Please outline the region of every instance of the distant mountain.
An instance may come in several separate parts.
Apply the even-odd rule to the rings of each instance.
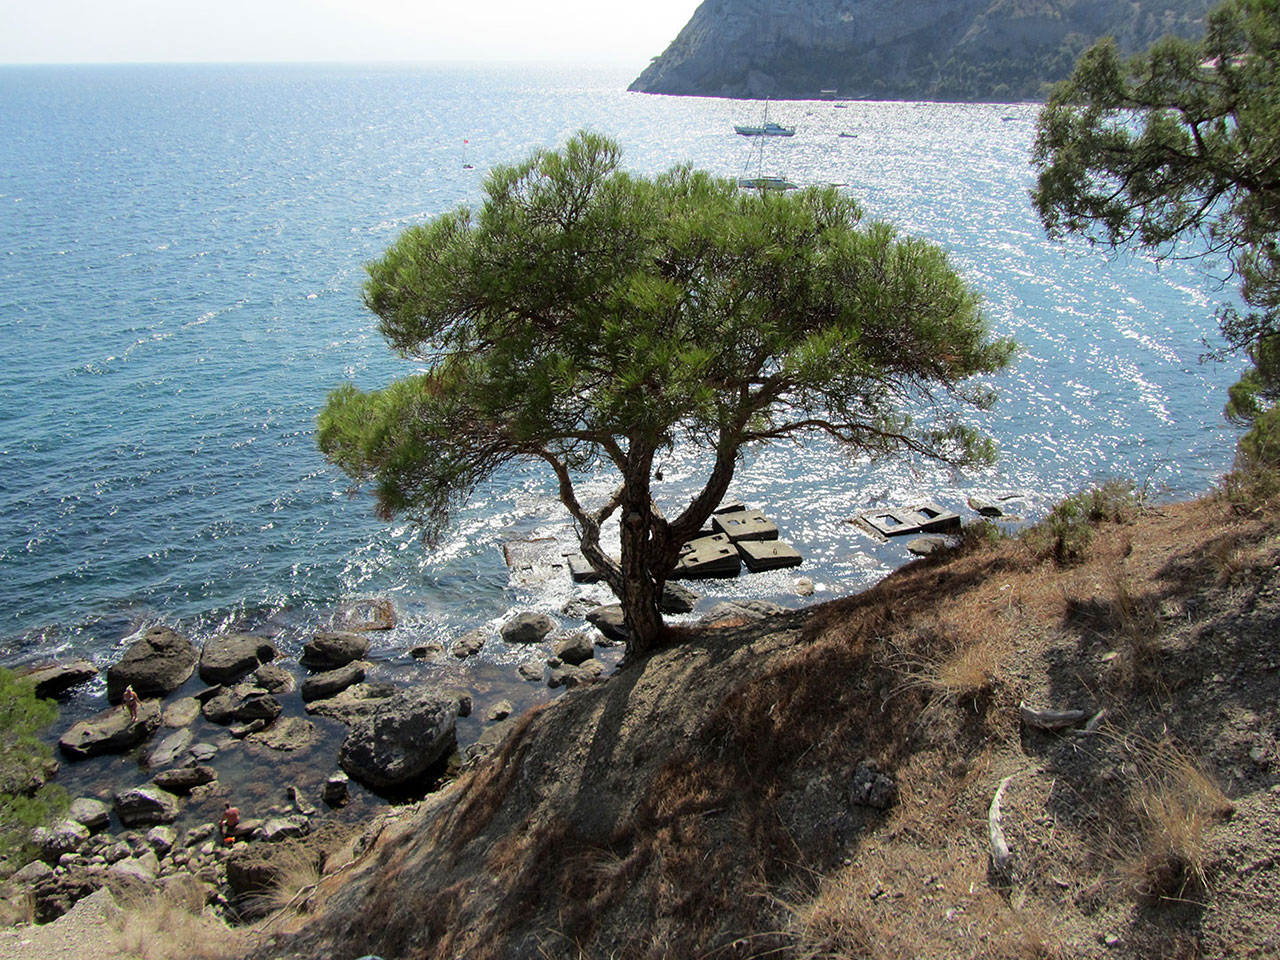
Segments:
[[[1211,0],[771,0],[705,0],[671,45],[632,84],[630,90],[650,93],[748,98],[809,99],[834,90],[841,99],[909,99],[959,101],[1012,101],[1042,98],[1048,85],[1066,77],[1079,53],[1102,35],[1113,35],[1124,52],[1139,51],[1166,33],[1199,36]]]

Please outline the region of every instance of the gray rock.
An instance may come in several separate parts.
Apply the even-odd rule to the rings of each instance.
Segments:
[[[310,831],[310,824],[307,818],[301,814],[291,816],[268,819],[263,825],[263,839],[268,842],[277,842],[287,839],[305,837]]]
[[[174,846],[176,842],[176,835],[174,829],[169,826],[160,825],[152,828],[145,836],[145,842],[158,857],[164,857]]]
[[[264,664],[255,670],[253,676],[257,685],[271,693],[283,695],[293,692],[296,687],[296,680],[293,674],[286,668],[277,664]]]
[[[535,662],[526,662],[520,664],[517,669],[521,678],[527,681],[541,681],[544,676],[544,669],[543,665]]]
[[[201,742],[192,745],[189,752],[194,760],[198,763],[207,763],[213,759],[218,752],[218,747],[213,744],[205,742]]]
[[[319,632],[305,644],[300,661],[302,665],[313,671],[332,670],[365,657],[370,647],[370,642],[368,638],[358,634],[347,632]]]
[[[442,652],[444,647],[441,643],[434,641],[428,641],[414,646],[408,651],[410,656],[415,659],[424,659],[432,657]]]
[[[145,858],[129,858],[118,861],[109,868],[108,874],[113,877],[139,880],[149,884],[155,881],[158,868],[158,864],[153,868],[152,863],[155,859],[153,854],[150,861]]]
[[[700,595],[694,591],[680,584],[672,582],[666,582],[664,588],[659,605],[661,612],[669,614],[685,614],[693,611]]]
[[[906,549],[914,555],[923,557],[953,549],[956,545],[956,542],[946,537],[938,535],[928,535],[915,538],[907,542]]]
[[[66,756],[73,759],[83,759],[107,753],[121,752],[145,739],[160,726],[160,713],[158,701],[144,701],[139,704],[139,715],[136,721],[131,720],[128,711],[122,707],[112,707],[88,719],[75,724],[59,739],[59,747]]]
[[[213,782],[218,777],[214,768],[204,765],[198,765],[163,771],[155,775],[152,782],[162,790],[175,794],[186,794],[197,787]]]
[[[176,731],[165,738],[147,757],[147,766],[153,769],[157,769],[173,765],[181,756],[185,755],[192,741],[192,733],[190,729],[183,728]]]
[[[199,662],[199,677],[209,685],[233,683],[263,665],[279,657],[278,649],[267,639],[247,634],[234,633],[212,637],[205,643]]]
[[[170,728],[181,728],[190,726],[200,714],[201,706],[200,701],[194,697],[185,697],[171,703],[164,707],[162,718],[163,725]]]
[[[601,605],[587,612],[586,620],[598,629],[607,638],[614,641],[623,642],[627,639],[624,614],[620,604]]]
[[[265,720],[268,724],[276,719],[282,711],[282,706],[276,698],[265,690],[250,683],[243,683],[223,690],[204,704],[203,713],[210,722],[225,725],[235,722],[247,724],[259,719]]]
[[[478,628],[465,634],[457,640],[451,650],[452,656],[462,659],[476,654],[482,649],[490,632],[487,628]]]
[[[68,814],[68,818],[82,824],[91,831],[99,830],[109,825],[110,819],[110,807],[99,799],[88,797],[81,797],[71,802]]]
[[[310,747],[316,740],[315,724],[301,717],[286,717],[259,733],[255,733],[249,738],[253,742],[277,751],[289,752]]]
[[[164,697],[182,685],[193,674],[199,655],[197,649],[189,640],[167,627],[159,626],[150,629],[130,646],[121,660],[109,667],[107,672],[108,698],[111,703],[119,703],[125,687],[132,685],[139,697]]]
[[[179,810],[178,797],[156,786],[141,786],[117,792],[114,797],[115,810],[121,822],[127,826],[148,825],[173,822],[177,818]]]
[[[549,616],[543,613],[523,612],[516,615],[502,625],[501,632],[503,640],[509,643],[519,643],[523,644],[540,642],[556,628],[556,622]]]
[[[42,860],[51,863],[58,862],[64,855],[77,853],[90,839],[90,829],[83,824],[71,819],[65,819],[56,822],[48,827],[39,827],[32,831],[30,838],[32,845],[36,847]]]
[[[505,719],[510,716],[514,709],[512,704],[509,700],[503,699],[494,704],[490,709],[487,715],[488,722],[497,722]]]
[[[476,761],[493,753],[502,743],[514,728],[517,722],[516,718],[508,718],[486,728],[476,740],[465,749],[464,756],[468,762]]]
[[[356,661],[339,668],[315,674],[304,681],[301,688],[301,696],[304,702],[329,698],[365,678],[367,663]]]
[[[748,621],[757,621],[767,617],[785,612],[786,608],[769,601],[749,599],[718,603],[708,611],[703,620],[710,622],[730,618],[737,618]]]
[[[388,789],[407,784],[417,779],[455,747],[458,703],[455,698],[420,689],[409,689],[383,700],[369,716],[354,720],[339,753],[339,763],[349,775],[377,789]]]
[[[795,590],[797,595],[803,597],[813,596],[815,592],[815,584],[810,578],[802,577],[795,580]]]
[[[309,702],[306,706],[307,712],[349,723],[361,718],[370,716],[377,711],[381,702],[395,695],[399,690],[391,683],[360,683],[352,686],[331,698]]]
[[[92,662],[82,659],[45,664],[34,667],[22,674],[22,678],[34,683],[36,695],[43,698],[55,698],[73,687],[92,679],[98,675],[98,669]]]
[[[132,856],[132,851],[128,843],[123,841],[119,841],[104,850],[103,855],[105,862],[110,863],[115,863],[128,858]]]
[[[5,882],[15,885],[31,884],[54,875],[54,869],[42,860],[34,860],[13,873]]]
[[[567,664],[552,670],[548,682],[548,686],[554,688],[561,686],[574,687],[594,682],[603,675],[605,668],[603,662],[591,658],[580,665],[573,665]]]
[[[565,663],[572,665],[580,664],[594,657],[594,645],[590,637],[583,633],[576,633],[556,644],[554,648],[554,655]]]
[[[884,810],[893,806],[897,799],[897,787],[893,779],[880,771],[877,763],[872,760],[865,760],[856,767],[850,788],[850,795],[852,803]]]
[[[286,794],[294,808],[298,813],[304,816],[312,816],[317,813],[317,809],[305,799],[301,792],[296,785],[291,785],[286,789]]]
[[[342,807],[349,801],[349,778],[345,773],[339,772],[327,777],[322,793],[322,800],[331,807]]]

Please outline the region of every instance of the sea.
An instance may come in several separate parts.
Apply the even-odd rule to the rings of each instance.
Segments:
[[[1029,200],[1036,105],[810,101],[768,103],[626,93],[632,70],[521,65],[153,65],[0,67],[0,663],[83,656],[109,664],[141,629],[162,622],[200,639],[231,628],[266,633],[291,657],[314,629],[339,624],[350,600],[389,599],[397,626],[373,635],[373,659],[408,669],[408,648],[500,623],[518,609],[546,610],[569,630],[581,623],[581,602],[609,599],[600,587],[575,586],[561,568],[511,569],[503,547],[535,540],[572,550],[571,529],[546,468],[518,464],[476,492],[441,542],[428,546],[409,523],[376,519],[369,496],[323,459],[315,443],[315,419],[329,391],[345,381],[373,389],[416,370],[389,350],[360,299],[365,266],[407,228],[483,199],[487,172],[592,129],[619,141],[627,169],[646,176],[685,163],[725,176],[780,175],[798,183],[837,183],[874,218],[939,244],[983,298],[991,331],[1019,342],[1017,362],[990,381],[1001,399],[971,421],[1000,444],[995,465],[963,471],[904,458],[875,463],[851,458],[822,440],[751,451],[742,461],[730,496],[765,510],[805,558],[801,568],[698,585],[708,603],[752,597],[796,607],[861,590],[911,558],[900,543],[874,540],[849,521],[862,512],[928,498],[971,519],[967,497],[1004,491],[1024,496],[1020,522],[1036,520],[1055,500],[1098,480],[1125,477],[1155,499],[1201,495],[1231,466],[1236,434],[1220,416],[1238,361],[1201,362],[1219,344],[1214,309],[1232,295],[1216,264],[1121,254],[1046,238]],[[705,452],[678,448],[662,466],[661,500],[678,506],[705,478]],[[759,123],[766,112],[797,134],[765,140],[735,136],[733,123]],[[500,669],[529,654],[494,641],[474,659],[475,669]],[[609,488],[605,475],[581,478],[589,497]],[[797,594],[799,577],[814,583],[812,598]]]

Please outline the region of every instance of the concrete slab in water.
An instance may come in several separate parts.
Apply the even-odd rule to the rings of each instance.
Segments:
[[[799,552],[789,544],[780,540],[753,540],[737,542],[736,547],[749,571],[758,572],[797,566],[803,562]]]

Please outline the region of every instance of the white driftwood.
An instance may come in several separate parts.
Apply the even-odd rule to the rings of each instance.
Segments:
[[[1085,719],[1088,715],[1087,711],[1081,709],[1059,710],[1036,710],[1030,707],[1023,701],[1019,706],[1022,722],[1030,726],[1049,731],[1058,731],[1074,725]]]
[[[1011,775],[1001,781],[990,805],[988,817],[990,845],[992,861],[995,871],[1001,874],[1007,874],[1012,860],[1012,855],[1006,841],[1001,825],[1001,812],[1000,805],[1005,790],[1013,775]]]
[[[1098,732],[1097,728],[1100,723],[1105,717],[1107,713],[1105,708],[1095,713],[1081,729],[1074,730],[1070,731],[1072,735],[1079,737],[1091,735]]]

